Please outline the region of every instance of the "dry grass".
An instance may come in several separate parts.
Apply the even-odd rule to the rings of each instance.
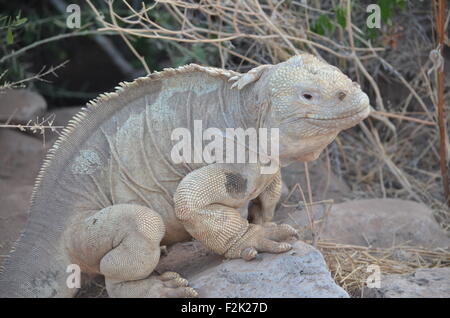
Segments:
[[[355,297],[363,297],[364,287],[368,278],[373,272],[368,270],[370,265],[379,265],[381,275],[398,274],[408,274],[413,272],[419,268],[425,268],[446,267],[450,266],[450,252],[441,249],[429,250],[421,248],[406,246],[397,246],[389,248],[370,248],[361,246],[347,245],[329,242],[319,241],[316,246],[322,253],[336,283],[346,290],[349,294]]]
[[[69,61],[65,61],[56,66],[45,67],[45,66],[41,68],[39,72],[21,80],[13,82],[4,81],[0,83],[0,95],[5,92],[9,89],[17,88],[21,88],[25,87],[25,83],[30,82],[36,80],[49,83],[50,81],[45,79],[46,76],[51,74],[57,77],[56,71],[61,68],[65,66]],[[4,70],[0,75],[0,81],[2,81],[8,70]],[[15,53],[9,54],[12,56],[17,55],[17,52],[13,52]]]

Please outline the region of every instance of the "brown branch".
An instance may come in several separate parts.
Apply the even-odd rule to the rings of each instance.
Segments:
[[[426,125],[432,126],[436,126],[435,122],[420,119],[402,115],[402,114],[391,113],[387,112],[379,111],[373,111],[372,110],[371,115],[380,115],[382,116],[394,118],[408,121],[415,122]]]
[[[437,110],[440,142],[439,156],[440,154],[440,167],[443,186],[444,194],[444,200],[449,207],[450,205],[450,194],[449,179],[447,161],[446,136],[445,118],[444,109],[444,69],[443,64],[437,70],[437,96],[438,94]],[[437,37],[439,54],[443,55],[445,36],[444,28],[445,10],[445,0],[435,0],[434,3],[436,26],[436,33]]]

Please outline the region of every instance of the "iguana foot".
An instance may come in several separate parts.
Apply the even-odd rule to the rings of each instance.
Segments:
[[[167,272],[161,275],[152,275],[149,277],[141,280],[121,282],[114,282],[110,280],[106,280],[106,288],[107,286],[109,296],[122,298],[122,297],[155,298],[191,298],[198,297],[198,293],[192,288],[187,286],[189,282],[178,274],[173,272]]]
[[[282,241],[294,236],[298,236],[297,231],[289,225],[285,224],[278,225],[271,222],[269,222],[262,225],[250,224],[248,229],[244,235],[225,253],[225,256],[229,258],[241,258],[248,260],[255,258],[258,252],[281,253],[289,250],[293,247],[288,243]]]
[[[188,286],[188,281],[180,276],[178,273],[172,272],[166,272],[156,278],[161,281],[163,286],[159,287],[159,292],[161,293],[161,297],[178,298],[191,298],[198,297],[198,293],[192,288]]]

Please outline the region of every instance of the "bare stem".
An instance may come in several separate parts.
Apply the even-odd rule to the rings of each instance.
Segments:
[[[449,207],[450,205],[450,194],[449,179],[447,161],[446,136],[444,105],[444,68],[442,63],[441,67],[437,71],[437,96],[438,94],[437,110],[440,142],[439,156],[440,154],[440,167],[443,186],[444,194],[444,200]],[[444,47],[445,37],[444,29],[445,11],[445,0],[435,0],[434,2],[436,25],[436,31],[439,48],[439,53],[442,57]]]

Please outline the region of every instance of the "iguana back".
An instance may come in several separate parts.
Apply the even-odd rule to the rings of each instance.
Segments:
[[[178,69],[169,69],[129,83],[121,83],[115,93],[101,95],[73,118],[49,152],[43,164],[35,185],[27,224],[0,274],[0,296],[69,296],[73,291],[60,288],[67,276],[65,270],[75,257],[67,258],[64,234],[69,224],[73,223],[74,214],[90,215],[103,208],[119,203],[133,203],[150,207],[161,214],[167,226],[172,227],[179,235],[166,238],[163,245],[189,238],[188,234],[177,220],[173,212],[173,195],[180,180],[189,172],[204,164],[173,164],[169,154],[174,143],[169,139],[174,128],[185,127],[192,131],[192,124],[195,119],[203,120],[204,127],[234,127],[235,105],[239,104],[239,94],[229,89],[228,78],[236,73],[219,69],[207,68],[192,64]]]

